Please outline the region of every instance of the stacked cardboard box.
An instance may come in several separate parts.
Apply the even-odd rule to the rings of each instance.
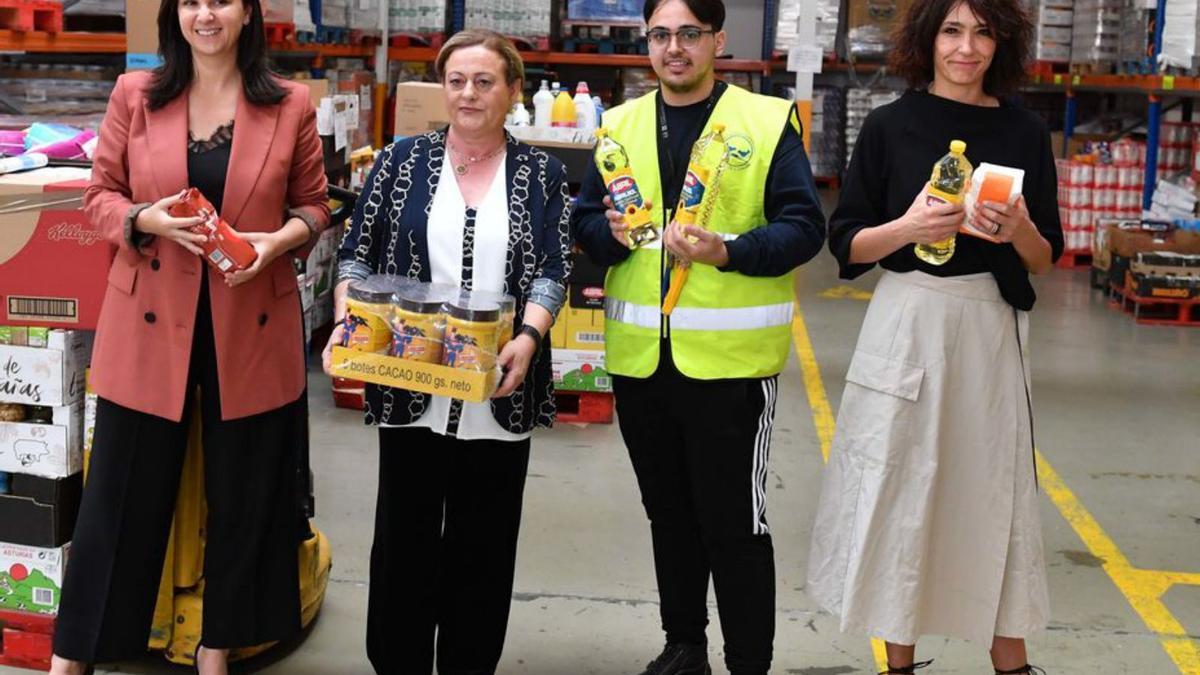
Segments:
[[[5,327],[0,330],[0,408],[6,421],[0,422],[0,471],[10,474],[7,494],[0,494],[0,612],[18,612],[55,615],[59,604],[63,569],[67,559],[82,488],[82,464],[84,404],[84,370],[90,354],[90,332],[20,327]]]
[[[605,368],[604,307],[603,285],[606,270],[593,264],[584,255],[576,255],[572,280],[568,290],[568,301],[557,318],[551,332],[551,343],[553,351],[552,364],[556,388],[563,391],[584,392],[612,392],[611,380]]]

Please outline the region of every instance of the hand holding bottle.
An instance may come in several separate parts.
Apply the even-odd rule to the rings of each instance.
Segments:
[[[904,241],[911,243],[928,245],[948,239],[956,234],[964,216],[964,208],[962,203],[950,203],[927,200],[928,183],[917,194],[905,215],[898,220]]]

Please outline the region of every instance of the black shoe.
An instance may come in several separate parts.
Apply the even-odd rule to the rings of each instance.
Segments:
[[[1046,671],[1040,667],[1028,664],[1016,669],[1002,671],[998,670],[995,671],[996,675],[1046,675]]]
[[[668,643],[660,655],[648,664],[645,670],[639,675],[711,675],[711,669],[708,662],[707,653],[707,645],[697,645],[678,643],[673,644]]]

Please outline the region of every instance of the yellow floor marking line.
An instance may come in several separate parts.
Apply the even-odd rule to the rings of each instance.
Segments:
[[[1039,452],[1037,456],[1039,477],[1042,488],[1093,555],[1105,561],[1102,567],[1149,629],[1157,633],[1165,651],[1184,675],[1200,675],[1200,644],[1189,638],[1185,629],[1162,602],[1162,595],[1175,583],[1196,583],[1200,578],[1198,574],[1153,571],[1135,568],[1065,484],[1057,473]]]
[[[1043,455],[1038,451],[1037,458],[1039,479],[1041,487],[1092,554],[1104,561],[1102,567],[1148,628],[1158,635],[1165,651],[1183,675],[1200,675],[1200,644],[1188,637],[1187,632],[1162,601],[1162,596],[1175,584],[1200,586],[1200,573],[1135,569],[1118,547],[1070,490]],[[793,337],[823,458],[827,463],[834,430],[835,422],[800,306],[797,302],[793,324]],[[887,670],[886,651],[882,640],[872,639],[872,651],[879,670]]]
[[[808,399],[824,462],[828,461],[835,424],[835,420],[826,393],[801,309],[797,302],[793,322],[793,335],[806,389]],[[871,647],[878,671],[886,671],[888,667],[885,647],[882,640],[871,638]]]
[[[828,289],[820,293],[819,297],[830,299],[850,299],[864,301],[869,301],[872,297],[872,292],[864,290],[848,285],[839,285]]]
[[[834,431],[835,421],[823,384],[818,365],[809,337],[802,312],[797,303],[793,321],[793,335],[807,393],[809,403],[823,458],[827,463]]]

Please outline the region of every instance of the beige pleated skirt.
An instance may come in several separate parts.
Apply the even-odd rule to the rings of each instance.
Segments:
[[[960,637],[990,646],[993,635],[1022,638],[1048,624],[1049,606],[1032,450],[1031,405],[1028,397],[1028,315],[1005,303],[991,274],[941,278],[918,272],[886,273],[875,289],[846,378],[829,464],[825,470],[808,565],[808,592],[825,609],[839,616],[842,631],[862,633],[898,644],[914,644],[922,634]]]

